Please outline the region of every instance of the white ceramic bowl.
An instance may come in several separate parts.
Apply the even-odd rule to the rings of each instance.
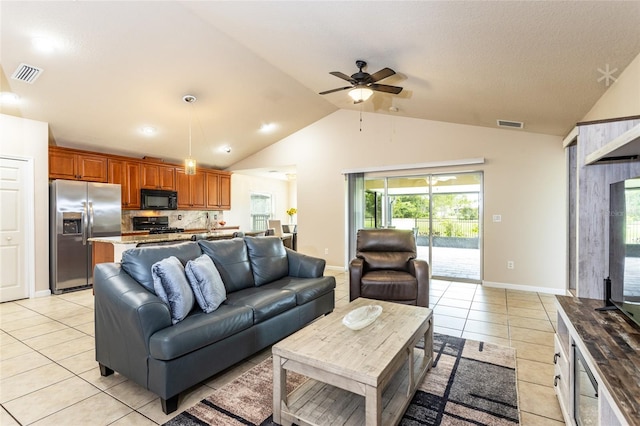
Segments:
[[[368,305],[352,310],[344,316],[342,321],[344,325],[353,330],[359,330],[373,323],[381,313],[383,309],[378,305]]]

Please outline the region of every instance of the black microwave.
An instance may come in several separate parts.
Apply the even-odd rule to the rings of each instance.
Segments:
[[[177,210],[177,191],[147,189],[141,189],[141,208],[144,210]]]

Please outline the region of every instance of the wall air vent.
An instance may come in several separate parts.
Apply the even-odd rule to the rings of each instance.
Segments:
[[[523,122],[519,122],[506,120],[497,120],[497,126],[502,127],[516,129],[521,129],[525,126]]]
[[[42,73],[43,69],[30,65],[23,63],[21,63],[11,77],[13,79],[31,84],[33,84],[40,75]]]

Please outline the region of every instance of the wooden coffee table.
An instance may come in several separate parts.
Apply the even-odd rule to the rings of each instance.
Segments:
[[[294,422],[300,425],[397,425],[411,400],[417,387],[433,363],[433,342],[432,309],[359,298],[288,337],[273,346],[274,396],[273,419],[277,424],[290,425]],[[352,310],[365,305],[379,305],[383,307],[381,315],[370,325],[360,330],[354,331],[342,324],[343,317]],[[299,373],[311,378],[287,396],[286,390],[287,371]],[[424,350],[414,347],[423,336],[425,341]]]

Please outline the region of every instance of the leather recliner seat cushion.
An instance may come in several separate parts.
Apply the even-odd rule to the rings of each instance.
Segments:
[[[202,240],[198,242],[203,252],[211,257],[220,274],[228,294],[240,290],[251,287],[255,285],[248,255],[248,251],[243,239],[239,238],[235,238],[230,240],[222,240],[208,241]]]
[[[186,354],[222,340],[241,331],[253,327],[253,312],[251,308],[246,306],[230,306],[223,304],[216,311],[206,314],[202,311],[193,312],[182,321],[174,325],[158,331],[151,336],[149,342],[149,352],[151,357],[161,360],[170,360]]]
[[[275,281],[288,275],[289,271],[287,253],[279,237],[252,237],[246,236],[245,240],[256,286],[260,286]]]
[[[383,300],[413,300],[417,299],[417,279],[409,273],[405,272],[389,270],[382,270],[380,271],[372,271],[365,274],[361,279],[361,297]]]
[[[262,322],[296,306],[296,296],[293,291],[276,289],[270,289],[262,287],[253,287],[226,294],[228,299],[223,303],[235,306],[243,306],[250,307],[253,311],[253,320],[254,324]]]

